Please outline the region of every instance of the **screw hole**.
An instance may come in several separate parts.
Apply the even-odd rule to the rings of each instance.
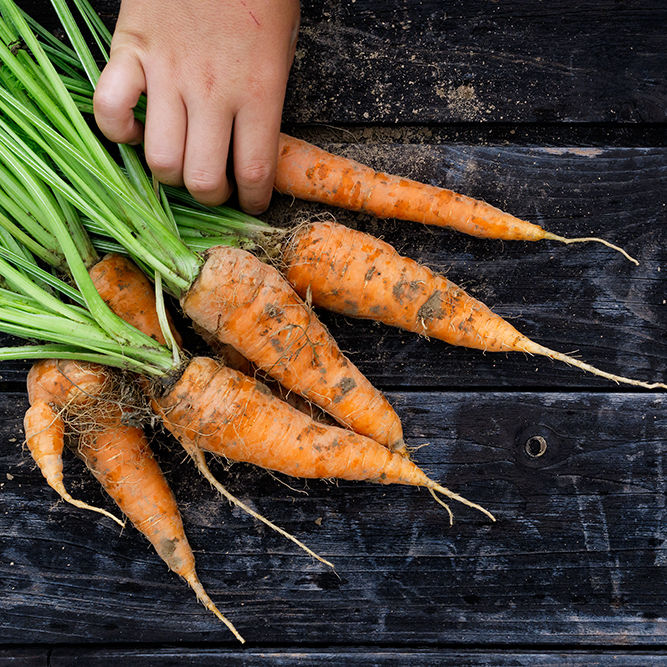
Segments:
[[[544,437],[540,436],[531,436],[526,442],[524,447],[527,455],[533,458],[538,458],[545,454],[547,447],[547,443]]]

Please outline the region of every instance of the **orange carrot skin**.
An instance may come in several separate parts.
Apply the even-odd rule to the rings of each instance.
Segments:
[[[188,543],[175,499],[141,429],[120,424],[121,415],[119,411],[115,418],[109,420],[99,432],[84,434],[80,439],[78,451],[92,473],[136,528],[148,538],[160,556],[172,570],[185,578],[193,571],[195,566],[194,557]]]
[[[39,402],[52,403],[59,407],[83,402],[99,393],[108,379],[108,370],[102,366],[85,362],[66,360],[45,359],[35,362],[28,373],[27,386],[30,404],[34,405]]]
[[[65,427],[62,417],[47,403],[40,401],[32,405],[26,412],[24,418],[24,430],[29,451],[49,485],[60,494],[63,489],[63,471],[62,454],[64,446]]]
[[[491,351],[520,351],[529,340],[502,318],[443,276],[434,274],[429,268],[399,254],[392,246],[370,235],[328,221],[312,223],[300,229],[284,251],[285,275],[300,295],[311,291],[314,304],[348,316],[375,320],[430,337],[441,339],[451,344]]]
[[[155,294],[153,286],[140,269],[129,259],[119,255],[111,254],[106,256],[92,268],[89,272],[97,291],[112,311],[127,322],[164,345],[165,341],[158,319],[155,302]],[[173,324],[171,317],[167,314],[173,336],[180,347],[182,341]]]
[[[336,421],[327,413],[295,392],[286,390],[281,384],[258,369],[231,345],[223,343],[200,327],[195,326],[195,330],[206,342],[214,353],[217,359],[226,366],[249,376],[257,378],[267,386],[274,395],[317,421],[332,424]]]
[[[536,241],[545,238],[545,232],[540,226],[514,217],[484,202],[441,188],[421,183],[405,178],[376,171],[353,160],[331,154],[302,140],[281,133],[280,138],[275,187],[278,192],[292,195],[300,199],[319,202],[355,211],[360,211],[381,218],[393,218],[452,228],[476,237],[512,240]]]
[[[304,414],[272,396],[267,388],[254,380],[211,359],[199,357],[192,360],[179,380],[166,395],[153,401],[154,408],[170,431],[187,449],[200,448],[236,461],[246,462],[297,477],[314,478],[334,478],[414,485],[426,485],[428,480],[422,471],[409,460],[366,437],[338,427],[317,423]]]
[[[259,368],[276,379],[287,388],[300,394],[321,407],[344,425],[387,446],[399,449],[404,446],[400,421],[387,400],[342,353],[329,333],[276,269],[265,264],[248,252],[233,248],[218,247],[211,250],[197,280],[181,303],[184,311],[194,322],[224,343],[230,344]]]

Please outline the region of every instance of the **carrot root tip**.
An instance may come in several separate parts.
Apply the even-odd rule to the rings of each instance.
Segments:
[[[89,504],[83,501],[75,499],[67,492],[62,484],[51,485],[64,501],[78,508],[95,512],[103,515],[117,523],[121,528],[125,528],[125,522],[106,510]]]
[[[541,355],[567,364],[601,377],[608,379],[617,383],[622,383],[641,387],[647,389],[667,389],[667,384],[659,382],[646,382],[613,374],[599,369],[587,363],[568,355],[555,351],[533,342],[530,340],[523,351],[533,354]]]
[[[595,242],[600,243],[622,254],[628,260],[636,265],[639,265],[639,261],[630,255],[622,248],[604,239],[597,237],[588,237],[568,238],[553,234],[549,232],[545,232],[544,238],[548,240],[553,240],[567,244],[583,242]]]
[[[453,514],[451,509],[448,504],[439,498],[433,489],[429,489],[429,491],[432,496],[437,503],[444,507],[448,514],[449,518],[449,523],[450,527],[453,526],[454,520]]]
[[[431,483],[433,484],[428,487],[434,498],[436,492],[467,506],[479,511],[488,517],[492,522],[496,522],[496,519],[493,514],[480,505],[469,500],[434,482]],[[450,520],[452,519],[451,512],[446,504],[441,502],[446,507],[450,513]]]
[[[312,557],[331,568],[335,573],[335,566],[329,561],[320,556],[309,548],[297,538],[275,524],[251,508],[228,491],[215,477],[211,472],[206,462],[204,454],[200,449],[195,448],[187,450],[194,462],[200,472],[218,492],[222,494],[227,500],[238,507],[251,516],[294,543]]]
[[[196,574],[193,574],[185,579],[195,593],[198,600],[222,622],[232,633],[240,643],[244,644],[245,640],[235,627],[232,622],[223,615],[218,609],[204,589]]]

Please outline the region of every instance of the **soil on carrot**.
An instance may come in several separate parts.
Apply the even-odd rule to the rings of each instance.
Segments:
[[[141,390],[134,376],[118,372],[109,372],[108,376],[109,380],[104,384],[103,388],[88,401],[73,400],[62,408],[62,414],[70,440],[76,440],[83,435],[103,431],[107,426],[109,418],[114,418],[120,409],[122,413],[122,424],[127,426],[140,427],[153,421],[154,417],[146,396]]]

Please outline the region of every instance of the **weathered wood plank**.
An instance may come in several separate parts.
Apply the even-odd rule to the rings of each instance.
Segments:
[[[622,665],[626,667],[639,667],[667,665],[665,654],[648,652],[634,653],[571,651],[556,652],[476,651],[455,650],[413,651],[390,650],[372,651],[367,649],[326,651],[316,650],[255,650],[175,649],[137,650],[54,649],[49,663],[51,667],[81,666],[92,667],[121,664],[139,667],[158,664],[162,667],[169,667],[191,663],[203,666],[223,664],[227,667],[252,667],[262,665],[317,667],[321,665],[337,665],[375,667],[434,665],[458,667],[462,665],[492,665],[496,667],[592,667],[608,665]]]
[[[0,648],[0,667],[47,667],[48,663],[48,650],[43,648],[16,648],[4,649]]]
[[[285,116],[296,121],[392,123],[569,121],[654,122],[664,121],[666,95],[663,77],[662,36],[655,23],[666,9],[654,2],[612,3],[551,2],[548,7],[520,0],[495,3],[462,1],[443,3],[436,0],[422,2],[360,0],[344,3],[304,2],[304,21]]]
[[[647,380],[667,377],[667,270],[667,197],[663,185],[667,176],[667,149],[486,146],[371,144],[327,144],[328,148],[384,169],[429,182],[439,183],[490,202],[565,236],[601,235],[624,246],[641,261],[637,268],[612,251],[595,243],[573,246],[544,242],[534,244],[479,240],[449,231],[407,222],[379,221],[336,210],[340,221],[384,237],[402,252],[442,272],[540,342],[560,351],[579,350],[582,358],[607,370]],[[610,383],[564,365],[518,355],[485,355],[475,350],[462,350],[378,324],[323,314],[323,318],[338,341],[373,382],[382,387],[412,386],[447,387],[610,387]],[[287,225],[325,208],[277,196],[265,219]],[[7,363],[0,367],[0,375],[7,380],[22,380],[26,364]]]
[[[500,520],[492,526],[476,513],[456,506],[457,524],[449,529],[444,511],[420,490],[357,484],[289,481],[294,488],[310,490],[304,496],[264,473],[246,466],[235,466],[227,473],[215,467],[230,489],[337,564],[339,578],[224,503],[194,473],[176,446],[161,444],[157,450],[180,502],[202,580],[213,597],[254,645],[373,644],[422,648],[435,644],[502,644],[661,645],[667,637],[664,601],[665,539],[664,443],[667,439],[665,397],[659,394],[392,392],[410,444],[432,443],[416,452],[416,459],[431,475],[494,511]],[[9,394],[0,403],[0,432],[5,445],[0,456],[0,643],[141,643],[215,642],[234,647],[228,634],[163,565],[131,527],[121,535],[109,521],[57,503],[21,449],[20,410],[26,406],[23,395]],[[66,461],[68,485],[73,494],[96,504],[111,505],[78,464]],[[548,447],[541,457],[530,457],[525,445],[532,436],[543,436]]]
[[[302,1],[302,28],[285,107],[285,119],[291,122],[346,123],[549,122],[557,121],[594,122],[664,122],[667,96],[664,78],[664,47],[662,27],[667,19],[665,4],[651,0],[580,2],[559,0],[546,6],[526,0],[495,2],[426,0],[417,4],[408,0],[355,0],[344,2]],[[93,5],[111,19],[116,16],[119,0],[94,0]],[[44,14],[42,0],[24,0],[21,4],[34,14]]]

